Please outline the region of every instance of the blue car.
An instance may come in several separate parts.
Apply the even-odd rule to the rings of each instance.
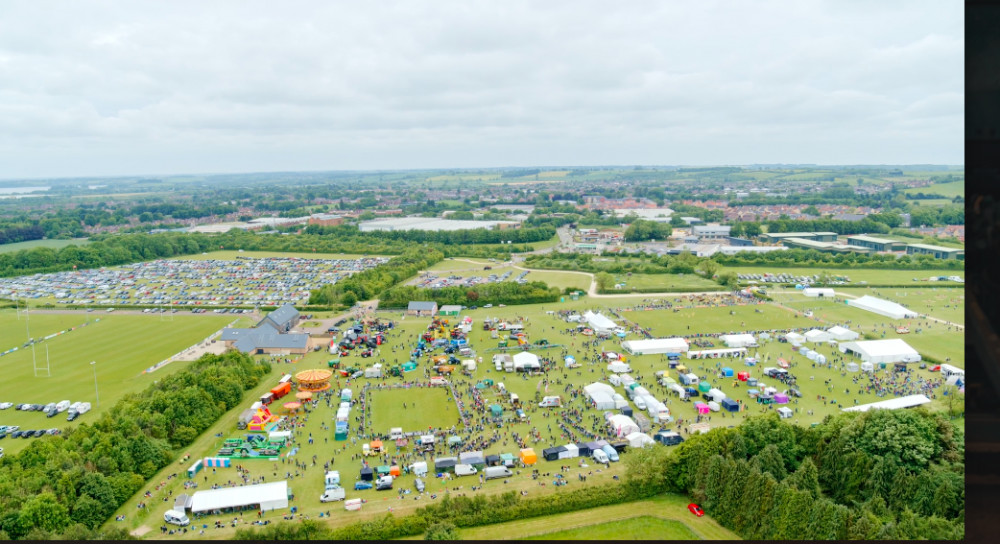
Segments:
[[[357,481],[354,486],[354,490],[363,490],[372,489],[373,486],[372,483],[365,481]]]

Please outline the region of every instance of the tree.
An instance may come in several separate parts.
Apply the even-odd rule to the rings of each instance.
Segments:
[[[425,540],[458,540],[459,536],[456,527],[453,523],[446,521],[440,521],[429,525],[424,537]]]
[[[612,285],[613,281],[613,277],[609,274],[605,272],[601,272],[595,275],[598,290],[603,291],[608,289]]]
[[[717,281],[720,285],[729,289],[735,289],[738,285],[738,278],[736,273],[731,271],[722,273],[718,276]]]
[[[811,205],[802,209],[800,213],[812,216],[817,217],[821,215],[821,213],[815,205]]]
[[[818,478],[818,470],[815,464],[810,457],[806,457],[795,472],[790,475],[786,480],[788,484],[795,487],[801,491],[807,492],[815,499],[820,497],[820,490]]]
[[[60,503],[53,493],[46,492],[35,496],[24,505],[20,513],[21,521],[30,529],[38,528],[47,531],[60,531],[70,524],[70,517],[66,506]]]
[[[699,265],[704,274],[706,278],[711,279],[715,274],[719,268],[719,264],[711,259],[704,259]]]

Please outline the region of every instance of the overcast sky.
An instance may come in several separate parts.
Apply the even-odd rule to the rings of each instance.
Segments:
[[[570,165],[712,165],[766,163],[868,164],[963,164],[963,3],[954,0],[914,1],[600,1],[288,1],[25,1],[0,2],[0,178],[264,171]]]

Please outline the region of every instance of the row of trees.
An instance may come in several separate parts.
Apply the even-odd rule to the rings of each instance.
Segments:
[[[508,305],[523,304],[550,303],[558,301],[561,293],[557,288],[549,286],[543,282],[530,282],[523,284],[507,281],[506,282],[486,283],[468,287],[452,286],[435,289],[412,286],[398,286],[387,290],[380,295],[380,308],[405,308],[409,301],[418,300],[434,301],[441,305],[467,305],[504,304]]]
[[[65,536],[88,538],[121,538],[121,531],[94,532],[118,508],[144,486],[147,481],[176,457],[178,453],[227,411],[239,405],[245,391],[256,386],[271,369],[266,363],[257,363],[248,355],[231,351],[221,355],[206,354],[177,373],[165,375],[141,393],[126,396],[91,424],[85,423],[66,429],[62,435],[35,439],[25,450],[4,460],[0,468],[0,540],[19,539],[43,540]]]
[[[341,304],[350,306],[359,301],[367,300],[377,297],[381,298],[387,295],[386,291],[400,282],[441,261],[444,257],[440,251],[434,250],[411,249],[389,260],[386,264],[354,274],[349,277],[334,284],[328,284],[310,292],[309,305],[324,305]]]
[[[29,226],[11,226],[4,228],[0,228],[0,245],[25,241],[38,240],[44,238],[45,232],[43,228],[37,225],[31,225]]]
[[[961,431],[943,416],[920,410],[875,410],[863,413],[846,413],[831,417],[815,428],[804,428],[781,421],[775,413],[751,418],[738,427],[694,436],[673,450],[649,449],[636,454],[631,477],[648,486],[691,495],[723,525],[750,539],[961,539],[964,532],[964,449]]]
[[[720,264],[728,266],[752,266],[767,265],[779,267],[806,267],[857,268],[905,270],[916,270],[939,269],[960,270],[964,269],[964,261],[953,259],[937,259],[930,255],[921,254],[897,256],[886,254],[862,254],[853,252],[831,253],[810,249],[788,249],[788,250],[765,252],[741,252],[731,255],[717,253],[710,258]]]
[[[521,244],[550,240],[556,233],[555,228],[549,226],[534,228],[506,229],[495,229],[491,230],[484,228],[443,231],[401,230],[397,231],[379,230],[361,233],[355,225],[344,225],[329,227],[310,225],[303,231],[307,234],[315,234],[339,237],[351,237],[361,235],[375,240],[402,241],[417,243],[434,243],[448,245],[481,244],[497,244],[510,242]]]

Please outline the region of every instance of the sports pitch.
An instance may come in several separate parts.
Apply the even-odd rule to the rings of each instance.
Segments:
[[[445,429],[453,426],[462,427],[457,407],[448,390],[443,388],[428,388],[414,387],[407,389],[369,389],[371,402],[366,408],[371,427],[377,433],[388,434],[391,427],[401,427],[405,433],[424,431],[430,428]]]

